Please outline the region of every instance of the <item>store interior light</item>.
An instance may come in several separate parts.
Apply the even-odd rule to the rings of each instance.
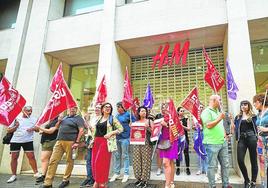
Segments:
[[[262,55],[264,54],[264,48],[261,46],[259,50],[259,54]]]

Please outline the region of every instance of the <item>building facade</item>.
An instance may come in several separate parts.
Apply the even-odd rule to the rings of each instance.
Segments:
[[[135,96],[142,101],[145,93],[147,82],[151,84],[155,99],[154,111],[159,112],[159,103],[169,97],[173,98],[177,106],[194,86],[198,86],[201,101],[206,104],[212,91],[203,80],[206,67],[201,48],[204,46],[220,73],[225,77],[225,63],[227,56],[237,85],[239,86],[238,99],[234,101],[227,98],[225,86],[219,93],[222,97],[225,110],[236,114],[239,109],[239,101],[246,99],[251,101],[256,92],[264,92],[264,86],[268,81],[268,1],[264,0],[167,0],[44,0],[15,0],[11,1],[3,0],[0,4],[0,70],[20,92],[26,99],[28,104],[33,106],[33,114],[38,118],[51,95],[48,88],[51,80],[60,62],[63,62],[64,75],[83,114],[92,101],[96,88],[105,73],[108,92],[108,99],[113,105],[122,99],[125,67],[128,67]],[[175,43],[179,42],[183,43],[188,40],[191,42],[186,65],[164,66],[161,70],[157,69],[152,70],[152,59],[161,44],[169,43],[171,47],[169,52],[171,53]],[[10,173],[9,162],[9,147],[0,145],[0,173]],[[20,157],[18,172],[26,171],[30,168],[25,157]],[[38,159],[40,151],[40,136],[35,134],[35,151]],[[1,139],[5,134],[5,127],[0,126],[0,133]],[[231,152],[230,158],[236,161],[235,152]],[[76,162],[77,165],[83,163],[82,155]],[[234,161],[232,166],[236,169],[238,165]],[[233,151],[236,145],[232,143],[231,147]],[[194,153],[190,156],[194,160]]]

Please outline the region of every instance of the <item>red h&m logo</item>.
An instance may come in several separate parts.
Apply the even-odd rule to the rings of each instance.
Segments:
[[[185,65],[186,63],[188,53],[189,49],[190,43],[189,41],[186,41],[182,49],[180,49],[180,42],[176,43],[171,57],[168,57],[168,53],[170,45],[167,42],[163,50],[162,52],[163,45],[162,47],[162,45],[159,47],[157,52],[153,59],[152,69],[154,70],[155,67],[159,62],[158,67],[160,69],[165,65],[173,66],[172,65],[174,60],[175,60],[175,64],[179,64],[181,59],[182,59],[182,65]]]

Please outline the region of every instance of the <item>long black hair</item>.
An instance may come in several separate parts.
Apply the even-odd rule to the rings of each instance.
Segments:
[[[140,119],[140,115],[139,114],[141,110],[141,109],[145,109],[146,113],[146,120],[148,117],[148,109],[144,106],[140,106],[137,110],[137,114],[139,121]]]

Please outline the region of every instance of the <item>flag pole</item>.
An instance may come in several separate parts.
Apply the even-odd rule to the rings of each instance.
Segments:
[[[217,96],[218,94],[218,93],[216,89],[215,82],[214,78],[215,79],[214,74],[213,73],[212,76],[212,81],[214,89],[214,92]],[[219,111],[222,112],[223,112],[223,108],[222,103],[223,102],[219,101],[219,106],[220,104]]]

